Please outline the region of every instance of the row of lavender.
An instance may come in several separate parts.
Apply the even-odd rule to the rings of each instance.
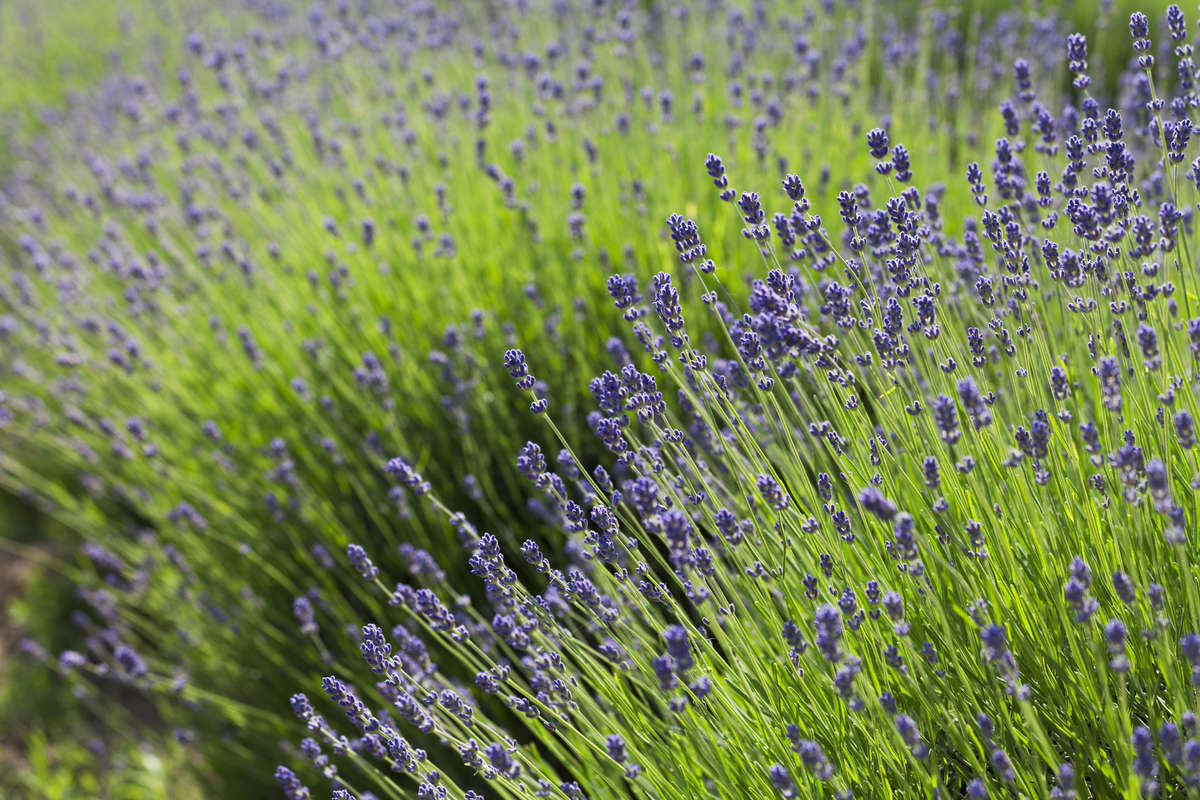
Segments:
[[[86,126],[84,173],[52,156],[39,179],[14,189],[23,235],[2,327],[9,356],[1,478],[86,537],[77,641],[56,662],[85,696],[128,685],[153,695],[232,794],[289,725],[280,684],[303,690],[327,673],[322,700],[292,699],[310,730],[291,767],[335,777],[336,794],[643,796],[898,791],[1072,793],[1077,769],[1101,797],[1192,777],[1190,660],[1200,658],[1188,531],[1194,525],[1196,296],[1189,147],[1194,71],[1181,16],[1168,14],[1157,45],[1137,26],[1138,56],[1110,101],[1091,96],[1086,42],[1045,21],[1004,18],[983,32],[948,13],[919,17],[917,37],[878,8],[743,11],[717,4],[702,13],[628,7],[441,13],[431,6],[373,15],[334,5],[225,47],[189,37],[194,64],[173,90],[142,80],[115,81]],[[519,343],[503,364],[532,406],[518,411],[498,356]],[[293,797],[308,792],[286,767],[277,775]],[[610,293],[623,315],[600,311],[606,274]],[[686,268],[652,277],[674,251]]]

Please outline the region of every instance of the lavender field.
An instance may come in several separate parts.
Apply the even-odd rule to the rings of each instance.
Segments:
[[[316,0],[130,0],[109,5],[15,0],[0,6],[0,650],[0,796],[19,798],[430,800],[848,798],[1200,798],[1200,396],[1200,116],[1196,10],[1165,4],[710,0]]]

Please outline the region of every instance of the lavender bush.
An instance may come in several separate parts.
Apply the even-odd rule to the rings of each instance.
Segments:
[[[1192,564],[1198,467],[1195,447],[1200,318],[1190,316],[1198,282],[1188,234],[1200,166],[1185,163],[1191,128],[1190,46],[1178,45],[1179,94],[1161,98],[1154,89],[1147,18],[1135,13],[1130,22],[1145,101],[1141,114],[1105,109],[1088,93],[1086,39],[1074,34],[1067,46],[1082,114],[1064,131],[1035,100],[1024,60],[1013,67],[1020,93],[987,173],[974,161],[965,170],[981,216],[964,220],[959,238],[946,235],[940,193],[918,191],[908,149],[877,128],[864,136],[886,199],[876,205],[868,187],[838,193],[840,225],[828,226],[810,208],[801,176],[788,174],[780,187],[792,204],[768,222],[762,195],[736,191],[718,156],[709,155],[706,170],[764,262],[746,304],[731,302],[694,222],[677,215],[667,221],[686,274],[701,288],[710,324],[689,327],[672,274],[660,272],[640,297],[638,281],[616,273],[609,290],[655,369],[647,374],[626,351],[590,384],[595,407],[588,424],[611,452],[611,469],[581,464],[551,421],[545,438],[562,452],[551,466],[538,443],[528,442],[515,461],[575,549],[552,561],[532,538],[514,554],[449,514],[485,600],[464,598],[429,566],[415,583],[386,581],[361,547],[348,552],[356,571],[392,607],[390,635],[373,621],[362,628],[362,681],[332,674],[322,680],[324,714],[300,693],[292,708],[312,733],[299,748],[346,798],[364,781],[381,797],[601,797],[784,796],[1143,797],[1194,793],[1200,784],[1198,594]],[[510,350],[503,361],[536,414],[555,416],[522,351]],[[406,462],[392,470],[438,510],[446,509]],[[276,775],[289,798],[308,796],[294,773],[282,765]],[[1168,14],[1173,41],[1186,38],[1178,8]],[[456,678],[474,670],[474,687]]]
[[[1111,87],[1086,39],[1055,19],[928,12],[910,22],[875,6],[795,10],[715,4],[708,7],[476,8],[317,6],[304,16],[259,7],[265,29],[224,44],[191,34],[175,86],[129,77],[75,110],[8,190],[13,256],[0,324],[6,354],[0,480],[80,536],[78,641],[54,656],[30,642],[89,702],[131,689],[149,696],[223,796],[258,795],[268,758],[287,797],[307,797],[319,775],[336,797],[617,796],[1132,796],[1191,792],[1200,762],[1193,710],[1200,624],[1193,570],[1196,387],[1200,308],[1191,238],[1199,169],[1190,150],[1195,71],[1182,12],[1132,19],[1133,60]],[[83,164],[58,158],[70,139]]]

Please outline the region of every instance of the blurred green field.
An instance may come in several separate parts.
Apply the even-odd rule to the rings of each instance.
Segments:
[[[8,124],[26,125],[38,130],[47,123],[41,112],[62,109],[75,96],[97,89],[116,69],[148,76],[167,74],[179,64],[181,38],[194,28],[220,32],[234,26],[239,16],[238,5],[227,1],[206,3],[189,0],[101,0],[97,2],[74,2],[70,0],[5,0],[0,5],[0,68],[5,78],[0,88],[0,113]]]
[[[0,490],[0,766],[0,797],[35,800],[83,800],[93,798],[128,800],[200,796],[161,739],[138,748],[119,736],[104,742],[105,725],[63,695],[63,684],[43,668],[36,668],[19,653],[23,631],[41,621],[64,616],[73,608],[71,584],[63,572],[60,560],[72,537],[21,498]],[[99,91],[114,69],[160,76],[178,64],[179,42],[193,28],[222,29],[237,12],[235,4],[186,0],[127,0],[87,2],[68,0],[1,0],[0,5],[0,199],[5,178],[22,168],[11,149],[15,141],[29,142],[53,128],[59,115],[90,93]]]

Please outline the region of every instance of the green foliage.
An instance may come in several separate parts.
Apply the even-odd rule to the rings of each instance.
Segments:
[[[5,796],[14,800],[93,800],[100,797],[109,800],[157,800],[170,797],[180,800],[191,800],[203,797],[196,787],[180,777],[179,765],[165,762],[156,754],[135,748],[116,754],[99,754],[81,744],[80,731],[58,731],[53,738],[42,732],[30,733],[26,739],[24,752],[5,765],[0,787]]]

